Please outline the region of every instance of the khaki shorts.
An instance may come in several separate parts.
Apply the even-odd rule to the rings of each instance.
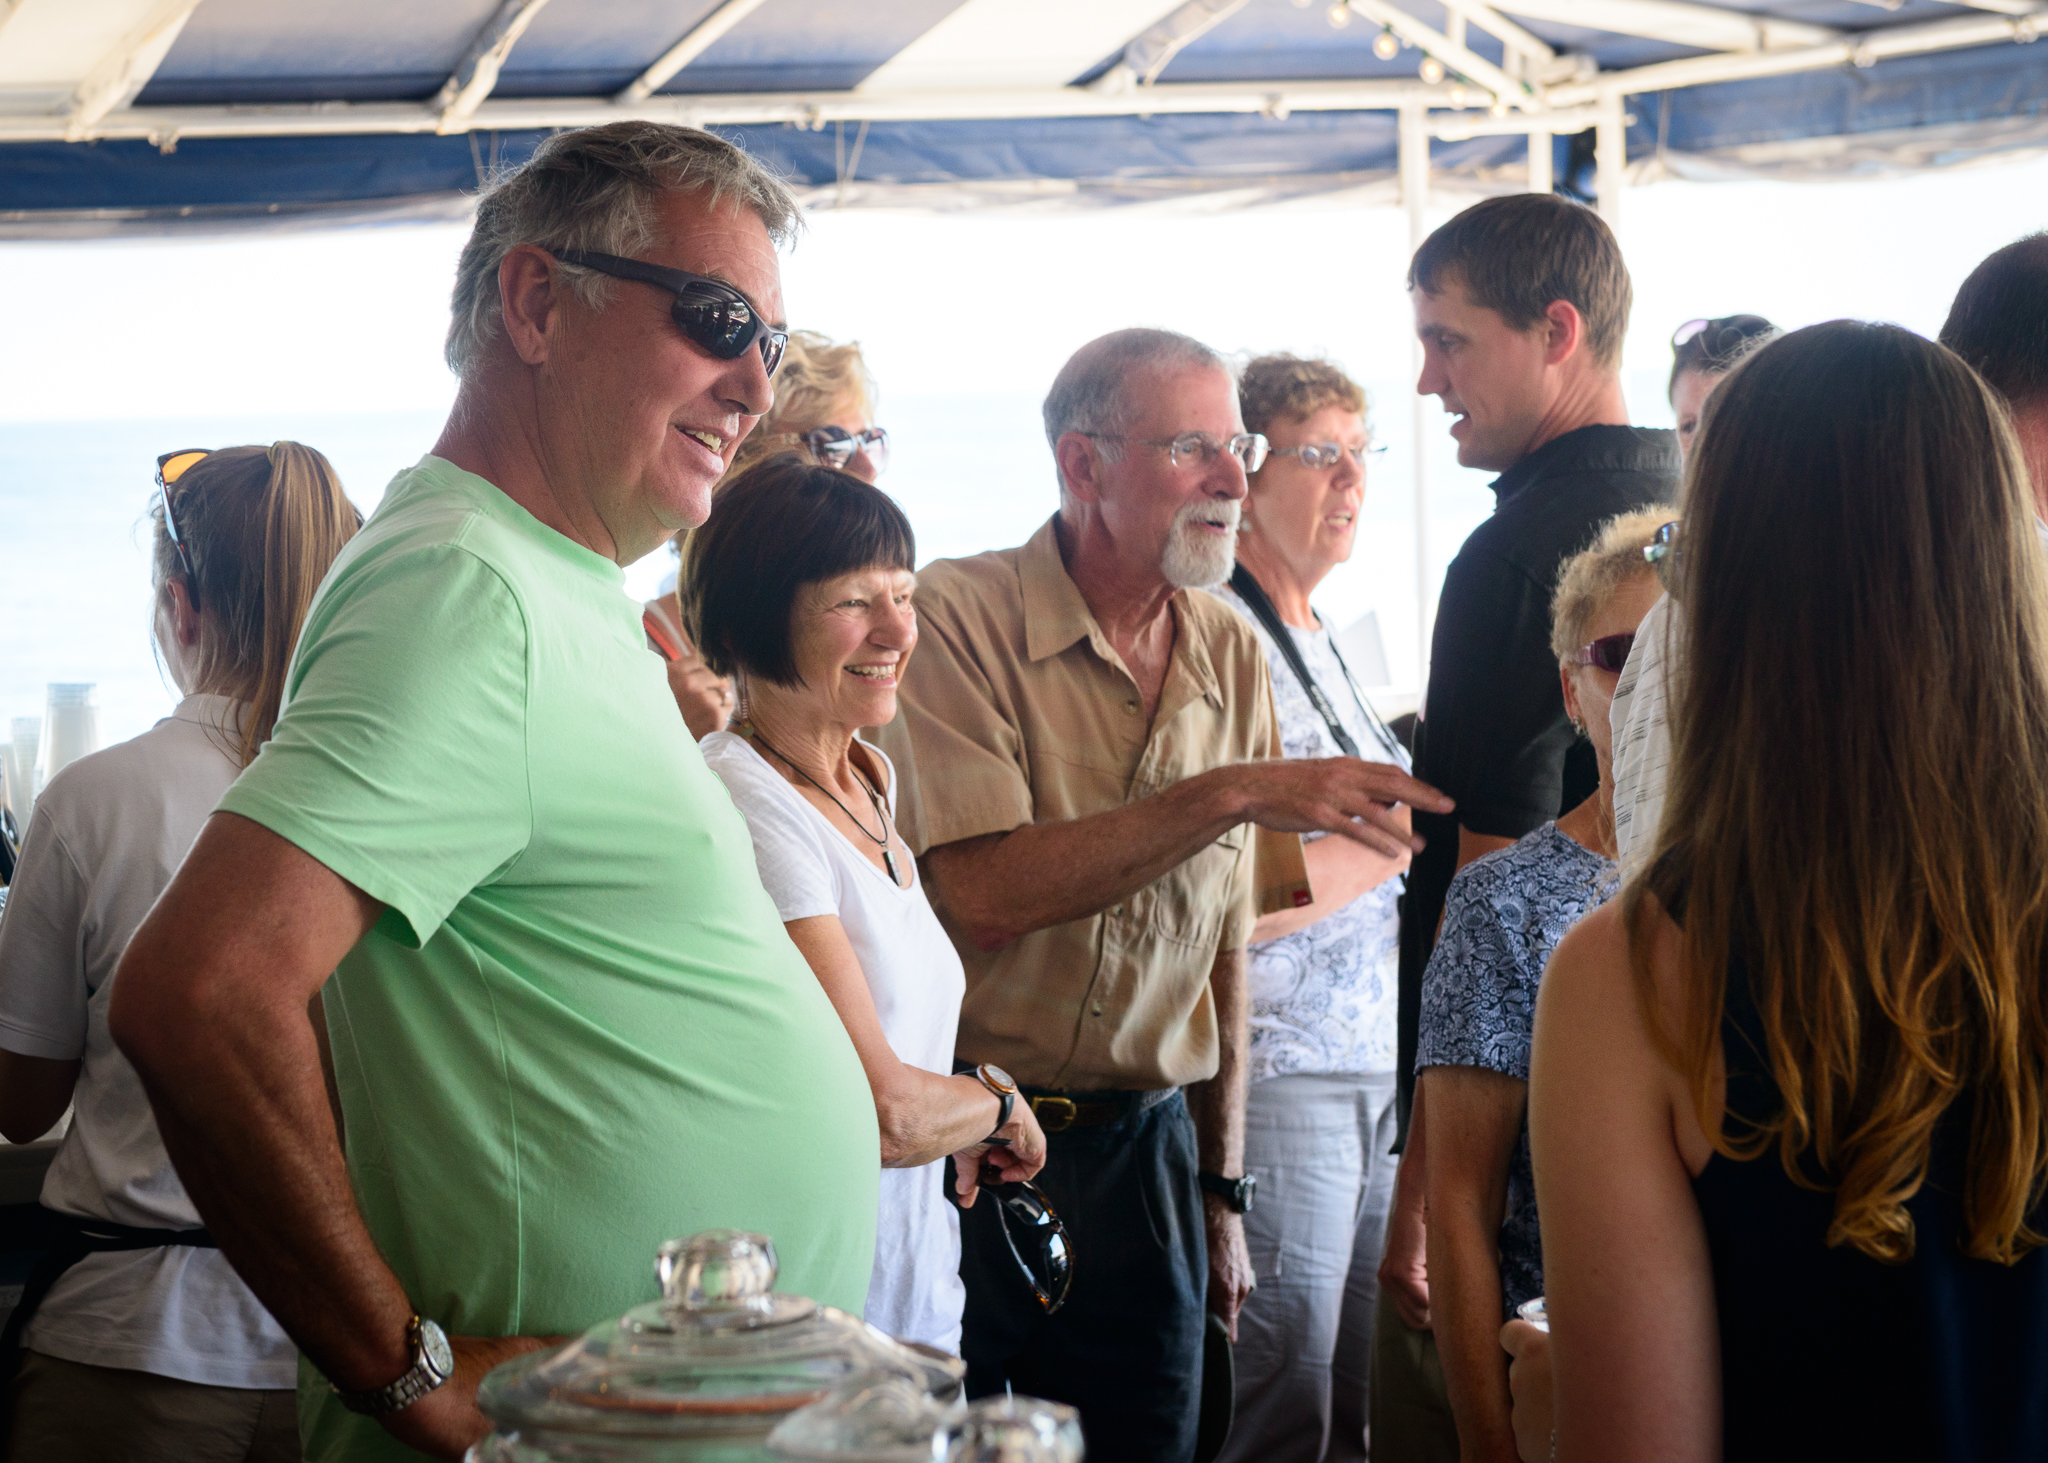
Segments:
[[[139,1371],[87,1365],[25,1350],[13,1384],[13,1415],[6,1456],[18,1463],[298,1463],[300,1451],[294,1390],[240,1389],[202,1385]]]

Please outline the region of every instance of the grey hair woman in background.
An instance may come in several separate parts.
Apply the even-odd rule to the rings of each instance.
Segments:
[[[1245,1165],[1258,1184],[1244,1226],[1258,1285],[1241,1312],[1236,1353],[1237,1415],[1223,1458],[1251,1463],[1363,1459],[1377,1276],[1393,1181],[1398,898],[1408,857],[1385,856],[1349,839],[1318,837],[1306,846],[1316,903],[1258,919],[1249,951],[1251,1015]],[[1221,596],[1252,623],[1267,655],[1285,752],[1294,759],[1352,755],[1408,768],[1408,755],[1366,702],[1309,596],[1353,552],[1370,448],[1363,390],[1329,362],[1273,354],[1249,362],[1240,379],[1240,405],[1246,426],[1273,444],[1263,469],[1250,477],[1235,575]]]
[[[889,497],[850,474],[785,455],[764,460],[720,488],[708,521],[689,535],[681,577],[681,603],[693,637],[711,668],[740,686],[736,728],[702,738],[703,755],[747,820],[761,880],[847,1029],[871,1084],[879,1121],[883,1169],[877,1248],[865,1319],[894,1336],[958,1352],[964,1307],[958,1213],[943,1193],[942,1160],[955,1155],[960,1200],[971,1205],[982,1162],[993,1162],[1005,1182],[1032,1178],[1045,1161],[1045,1139],[1030,1108],[1000,1068],[950,1075],[965,982],[963,964],[926,898],[915,861],[893,822],[897,785],[889,758],[857,734],[894,718],[897,686],[916,644],[912,530]]]
[[[1542,1259],[1527,1123],[1529,1068],[1537,990],[1550,955],[1571,926],[1620,888],[1613,829],[1613,732],[1609,711],[1618,675],[1659,586],[1643,551],[1668,515],[1656,509],[1613,518],[1590,547],[1564,564],[1553,602],[1553,636],[1567,713],[1594,747],[1600,778],[1595,794],[1565,815],[1460,870],[1449,889],[1440,934],[1423,980],[1417,1060],[1418,1081],[1426,1085],[1432,1139],[1428,1172],[1428,1256],[1434,1333],[1465,1463],[1516,1463],[1506,1357],[1498,1339],[1504,1319],[1543,1292]]]
[[[149,732],[68,765],[38,798],[0,927],[0,1132],[15,1143],[40,1138],[72,1104],[75,1114],[42,1187],[42,1203],[64,1235],[30,1283],[8,1333],[23,1349],[5,1356],[13,1413],[6,1454],[17,1459],[173,1459],[202,1463],[281,1463],[299,1457],[295,1347],[209,1240],[165,1150],[138,1074],[114,1046],[106,1024],[116,962],[225,791],[272,733],[293,648],[318,584],[362,520],[323,455],[292,441],[167,455],[159,461],[153,539],[156,644],[183,700]]]

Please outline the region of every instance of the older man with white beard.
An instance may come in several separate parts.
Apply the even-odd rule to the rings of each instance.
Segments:
[[[1240,1218],[1253,1199],[1242,1165],[1246,1022],[1244,948],[1257,915],[1311,901],[1298,833],[1324,828],[1392,855],[1411,845],[1391,810],[1401,802],[1442,810],[1449,802],[1394,767],[1347,758],[1284,761],[1263,655],[1247,623],[1200,590],[1228,577],[1246,482],[1267,444],[1243,429],[1232,372],[1209,347],[1169,331],[1125,329],[1085,345],[1059,373],[1043,409],[1061,486],[1061,510],[1022,547],[928,565],[919,575],[920,650],[900,689],[900,715],[880,736],[901,774],[899,821],[968,970],[957,1055],[1011,1072],[1050,1138],[1040,1185],[1079,1257],[1068,1294],[1032,1268],[1031,1234],[1004,1235],[1006,1205],[980,1204],[963,1218],[964,1354],[973,1395],[1015,1388],[1079,1405],[1091,1457],[1185,1463],[1195,1446],[1204,1302],[1230,1326],[1253,1284]]]

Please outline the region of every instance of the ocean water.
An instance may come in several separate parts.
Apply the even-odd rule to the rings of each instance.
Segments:
[[[353,414],[284,410],[166,419],[0,423],[0,731],[11,717],[43,715],[48,682],[96,682],[101,745],[136,735],[169,711],[177,699],[151,648],[147,527],[155,456],[173,448],[296,438],[327,453],[363,511],[372,512],[389,478],[425,453],[439,432],[437,409]],[[1037,393],[991,392],[884,396],[880,418],[892,433],[893,463],[880,484],[902,502],[918,534],[921,561],[1021,543],[1056,509],[1053,460],[1041,434]],[[1373,400],[1392,404],[1375,428],[1392,449],[1372,469],[1356,553],[1322,586],[1317,602],[1339,627],[1375,611],[1383,639],[1395,705],[1418,684],[1412,474],[1413,432],[1404,381],[1370,382]],[[1424,442],[1431,469],[1429,590],[1432,601],[1445,561],[1492,506],[1486,475],[1464,471],[1451,462],[1448,438]],[[649,596],[670,563],[665,550],[628,569],[628,591]]]

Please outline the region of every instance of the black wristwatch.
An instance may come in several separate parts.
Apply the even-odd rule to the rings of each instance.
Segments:
[[[993,1142],[1011,1119],[1018,1093],[1017,1085],[1005,1070],[992,1064],[981,1064],[971,1069],[970,1073],[988,1090],[999,1098],[999,1114],[997,1123],[985,1142]]]
[[[447,1339],[441,1327],[435,1322],[415,1314],[408,1325],[408,1344],[412,1360],[408,1369],[392,1382],[375,1389],[353,1392],[329,1385],[343,1405],[355,1412],[372,1416],[401,1410],[444,1384],[454,1372],[454,1359]]]
[[[1241,1215],[1249,1213],[1253,1208],[1256,1186],[1256,1176],[1248,1172],[1240,1178],[1232,1179],[1209,1173],[1198,1174],[1198,1180],[1203,1192],[1219,1197],[1231,1211]]]

